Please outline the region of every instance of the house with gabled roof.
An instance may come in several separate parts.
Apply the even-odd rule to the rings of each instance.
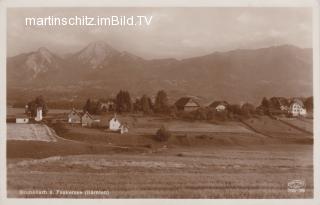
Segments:
[[[216,101],[212,102],[209,106],[210,108],[214,108],[217,112],[220,112],[227,111],[229,104],[225,101]]]
[[[180,98],[180,99],[176,101],[174,105],[175,105],[178,111],[192,111],[196,110],[200,108],[200,105],[194,98],[190,97],[184,97]]]
[[[113,99],[109,99],[105,100],[100,100],[99,103],[99,109],[103,112],[107,112],[114,111],[115,109],[115,103]]]
[[[298,98],[295,98],[291,100],[289,109],[289,113],[290,115],[295,117],[298,116],[303,116],[307,115],[307,113],[306,109],[302,100]]]
[[[81,118],[81,122],[82,126],[90,127],[93,123],[95,121],[93,117],[87,112],[85,112],[85,113]]]
[[[73,108],[68,115],[68,123],[73,124],[80,124],[81,122],[81,114]]]

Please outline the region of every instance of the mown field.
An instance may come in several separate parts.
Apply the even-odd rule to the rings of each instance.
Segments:
[[[119,116],[120,120],[127,122],[129,126],[129,133],[122,135],[110,132],[103,126],[99,128],[87,128],[62,124],[56,125],[48,124],[57,132],[56,141],[20,140],[7,140],[8,172],[7,184],[9,197],[25,197],[94,198],[309,198],[313,197],[313,163],[312,136],[276,120],[269,118],[252,118],[243,123],[239,122],[210,123],[197,121],[193,122],[154,116],[149,117],[134,115]],[[109,195],[98,195],[54,194],[34,195],[20,194],[20,190],[66,190],[83,191],[87,190],[108,191]],[[306,191],[302,193],[289,193],[287,189],[288,181],[295,179],[301,180],[306,183]],[[154,139],[155,132],[161,125],[165,125],[173,133],[167,142],[159,142]],[[111,115],[105,115],[101,117],[102,125],[106,124]],[[63,113],[57,113],[58,117],[63,117]]]
[[[42,196],[36,195],[19,195],[17,190],[28,190],[32,189],[43,190],[102,190],[111,192],[109,196],[93,196],[95,197],[118,198],[309,198],[313,196],[312,157],[308,147],[288,147],[285,152],[275,147],[273,151],[236,149],[224,150],[182,150],[178,153],[166,153],[162,152],[151,154],[137,154],[133,155],[123,154],[93,155],[79,155],[56,157],[34,160],[36,159],[13,160],[8,166],[8,177],[9,197],[51,197],[47,195]],[[306,182],[307,188],[305,193],[287,193],[287,184],[289,179],[300,179]],[[68,197],[87,197],[85,196],[69,195]],[[300,149],[299,153],[294,149]],[[58,195],[54,197],[65,197]]]
[[[52,141],[56,141],[55,133],[48,126],[41,124],[25,124],[7,123],[7,139],[10,140],[18,140],[29,141],[27,140],[34,141],[45,141],[49,142]]]

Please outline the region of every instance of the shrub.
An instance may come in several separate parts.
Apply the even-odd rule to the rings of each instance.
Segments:
[[[168,131],[163,125],[156,133],[155,138],[156,140],[161,141],[167,141],[170,137],[171,135],[170,131]]]

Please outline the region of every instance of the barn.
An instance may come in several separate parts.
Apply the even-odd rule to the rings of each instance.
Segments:
[[[81,122],[81,116],[79,112],[78,112],[74,109],[72,109],[70,113],[68,115],[68,123],[75,124],[80,124]]]
[[[95,121],[93,117],[87,112],[81,117],[81,122],[82,126],[90,127],[93,123]]]
[[[192,111],[196,110],[200,108],[200,104],[194,99],[191,97],[183,97],[181,98],[175,102],[175,104],[176,108],[180,111]]]
[[[108,99],[110,100],[105,101],[101,101],[99,102],[100,104],[99,109],[103,112],[107,112],[114,111],[115,109],[115,105],[114,100]]]
[[[212,102],[209,106],[210,108],[214,108],[217,112],[222,112],[227,110],[228,109],[228,105],[230,105],[225,101],[216,101]]]
[[[17,116],[16,119],[16,123],[19,124],[24,124],[29,123],[29,118],[25,116]]]

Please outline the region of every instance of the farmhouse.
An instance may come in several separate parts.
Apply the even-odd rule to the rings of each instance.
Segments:
[[[190,97],[183,97],[181,98],[175,102],[175,104],[176,108],[180,111],[193,111],[198,109],[199,107],[200,109],[200,105],[197,101]]]
[[[16,123],[19,124],[24,124],[29,123],[29,118],[25,116],[17,116],[16,119]]]
[[[300,99],[293,99],[290,104],[289,110],[289,114],[292,116],[305,116],[307,113],[303,103]]]
[[[116,115],[109,121],[109,129],[112,131],[119,131],[121,127],[121,123],[120,122],[117,118]]]
[[[116,110],[115,109],[115,104],[113,100],[109,99],[110,100],[102,101],[100,103],[99,109],[104,112],[108,112]]]
[[[94,119],[87,111],[81,118],[81,122],[82,126],[85,126],[89,127],[93,124],[94,120]]]
[[[209,106],[210,108],[214,108],[217,112],[221,112],[226,111],[228,107],[228,103],[225,101],[216,101],[212,102]]]
[[[68,114],[68,123],[76,124],[81,123],[81,116],[79,112],[78,113],[75,109],[71,109],[73,110]]]

